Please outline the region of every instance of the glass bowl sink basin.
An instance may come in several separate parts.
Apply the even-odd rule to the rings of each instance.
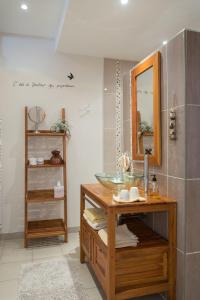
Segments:
[[[144,176],[140,174],[130,173],[131,172],[126,172],[124,173],[117,173],[113,174],[107,173],[109,174],[103,173],[99,173],[95,174],[96,179],[105,187],[111,190],[115,191],[119,191],[122,189],[129,189],[134,186],[141,187],[143,183],[143,180]]]

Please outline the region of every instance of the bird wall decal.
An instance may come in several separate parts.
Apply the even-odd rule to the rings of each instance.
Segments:
[[[70,80],[74,79],[74,75],[70,72],[67,76]]]

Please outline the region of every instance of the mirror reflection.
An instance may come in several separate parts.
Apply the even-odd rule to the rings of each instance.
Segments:
[[[153,121],[153,66],[142,73],[138,75],[136,79],[137,85],[137,113],[137,154],[142,155],[145,153],[145,148],[152,148],[152,154],[154,154],[154,140],[153,136],[154,134],[153,130],[154,126]]]

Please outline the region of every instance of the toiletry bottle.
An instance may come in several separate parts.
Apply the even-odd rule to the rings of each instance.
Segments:
[[[64,186],[61,185],[60,181],[58,181],[56,186],[54,186],[54,198],[63,198],[64,196]]]
[[[158,185],[157,178],[155,174],[152,174],[154,175],[150,175],[152,176],[151,187],[151,195],[158,195]]]

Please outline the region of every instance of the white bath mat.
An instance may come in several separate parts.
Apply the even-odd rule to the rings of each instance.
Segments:
[[[83,286],[81,284],[78,279],[76,266],[70,263],[70,267],[66,258],[55,260],[53,259],[45,262],[33,263],[24,264],[22,267],[17,300],[82,300],[89,300],[89,297],[87,296]]]

